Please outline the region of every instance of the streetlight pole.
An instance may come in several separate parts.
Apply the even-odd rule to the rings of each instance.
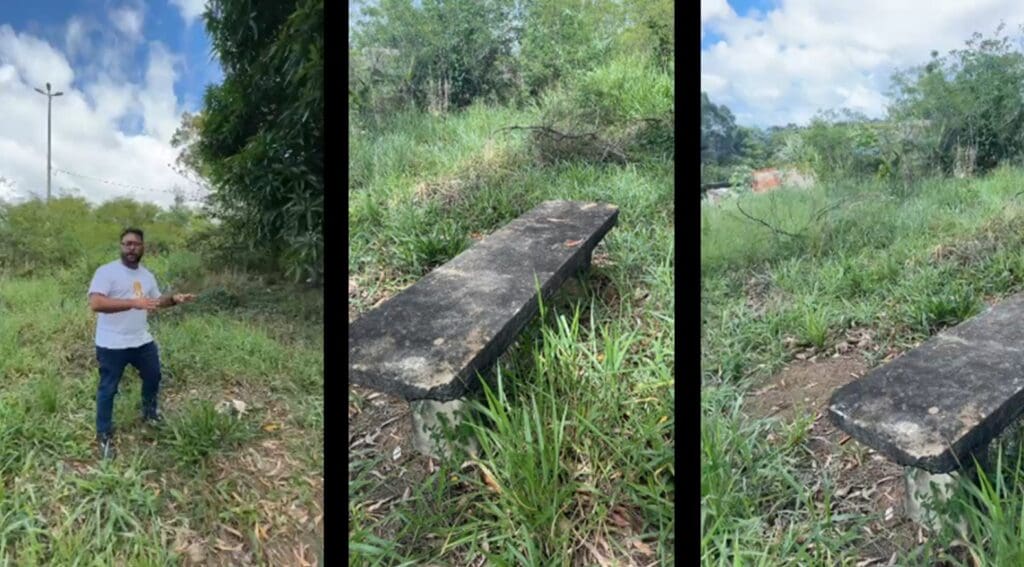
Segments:
[[[46,83],[46,93],[39,88],[35,88],[36,91],[48,97],[47,150],[47,202],[49,202],[51,194],[51,128],[52,106],[52,98],[58,96],[62,96],[63,92],[59,91],[51,94],[51,86],[49,82]]]

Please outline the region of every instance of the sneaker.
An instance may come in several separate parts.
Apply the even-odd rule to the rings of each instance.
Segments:
[[[158,412],[147,413],[143,415],[143,422],[148,425],[155,427],[158,427],[164,424],[164,419],[162,415]]]
[[[97,439],[100,457],[103,460],[107,460],[112,459],[116,456],[116,452],[113,439],[113,435],[109,433],[98,435]]]

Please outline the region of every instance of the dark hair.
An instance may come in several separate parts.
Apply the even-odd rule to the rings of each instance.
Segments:
[[[132,233],[138,236],[140,240],[144,241],[144,235],[142,230],[137,228],[127,228],[119,235],[121,240],[127,234]]]

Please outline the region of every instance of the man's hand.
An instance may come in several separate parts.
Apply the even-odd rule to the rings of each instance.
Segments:
[[[173,297],[175,304],[182,304],[190,302],[195,299],[195,294],[174,294]]]
[[[157,299],[146,298],[145,297],[141,298],[135,298],[132,302],[132,307],[136,309],[140,309],[148,311],[155,311],[160,305],[160,301]]]

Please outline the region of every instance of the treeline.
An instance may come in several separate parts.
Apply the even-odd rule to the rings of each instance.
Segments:
[[[585,2],[566,0],[425,0],[415,3],[410,0],[385,0],[361,7],[365,18],[353,31],[349,51],[349,99],[351,108],[360,114],[379,116],[409,107],[437,111],[455,110],[481,99],[497,103],[534,101],[545,91],[574,76],[584,74],[618,58],[639,57],[664,70],[671,70],[674,54],[673,3],[665,0],[597,0]]]
[[[527,125],[536,147],[548,160],[581,159],[621,163],[652,158],[665,159],[672,155],[674,144],[673,112],[674,6],[670,0],[422,0],[385,0],[361,7],[365,18],[353,31],[349,51],[349,118],[357,129],[370,130],[385,127],[391,118],[404,112],[429,112],[439,115],[460,110],[472,104],[508,105],[536,110],[537,122]]]
[[[968,176],[984,173],[1002,164],[1020,164],[1024,159],[1024,56],[1019,47],[1021,37],[1006,36],[1002,24],[990,38],[976,32],[962,47],[942,56],[934,50],[928,63],[898,71],[892,77],[889,104],[885,118],[874,120],[846,109],[819,112],[807,126],[772,127],[766,130],[738,126],[728,107],[715,104],[702,92],[701,128],[702,183],[745,178],[753,167],[789,166],[804,169],[823,181],[871,176],[907,188],[920,178],[932,176]]]
[[[199,256],[205,249],[204,242],[216,237],[218,228],[210,218],[185,206],[180,196],[168,209],[149,203],[142,203],[129,198],[121,198],[94,205],[80,197],[62,196],[48,202],[36,199],[17,204],[0,202],[0,272],[10,275],[23,276],[79,266],[92,267],[117,258],[119,233],[126,227],[142,227],[146,234],[147,255],[153,257],[189,250],[192,255]],[[221,261],[210,251],[208,262],[213,267]]]
[[[323,258],[324,180],[323,174],[324,30],[323,0],[209,0],[202,18],[224,73],[224,82],[207,88],[200,113],[185,116],[171,143],[181,150],[176,164],[181,172],[192,174],[210,187],[209,212],[220,221],[213,254],[233,264],[251,265],[265,272],[285,274],[296,280],[320,285],[324,268]]]

